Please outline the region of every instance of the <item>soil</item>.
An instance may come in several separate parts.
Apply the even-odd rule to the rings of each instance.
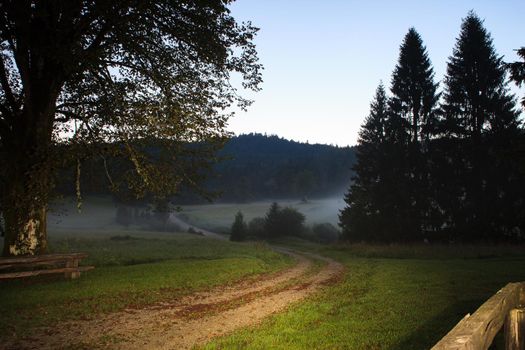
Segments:
[[[342,275],[344,266],[332,260],[321,256],[306,253],[294,252],[280,248],[275,249],[292,256],[298,261],[294,266],[274,274],[263,276],[258,279],[221,287],[141,309],[130,309],[107,315],[98,315],[96,319],[71,321],[53,327],[37,329],[29,339],[14,339],[0,346],[4,349],[91,349],[98,348],[121,349],[188,349],[200,344],[204,344],[213,338],[228,334],[237,329],[258,324],[265,318],[286,308],[310,295],[324,286],[336,282]],[[322,261],[321,267],[313,262]]]

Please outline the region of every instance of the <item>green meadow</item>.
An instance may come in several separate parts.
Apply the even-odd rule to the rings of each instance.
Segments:
[[[342,246],[322,246],[293,239],[281,242],[298,249],[313,251],[332,258],[344,264],[346,271],[341,283],[329,287],[308,300],[294,305],[285,312],[270,318],[257,327],[241,330],[206,345],[203,349],[400,349],[429,349],[452,328],[465,314],[474,312],[483,302],[509,282],[525,280],[525,252],[523,247],[495,247],[473,246],[451,247],[445,246],[433,247],[420,245],[406,246],[372,246],[364,245]],[[502,338],[498,335],[493,348],[501,348]]]
[[[340,283],[330,286],[306,300],[292,305],[285,312],[272,316],[259,325],[238,331],[205,345],[206,349],[428,349],[448,332],[465,314],[473,312],[488,298],[509,282],[525,281],[525,248],[520,246],[428,245],[378,245],[354,244],[321,245],[294,238],[287,238],[272,243],[301,251],[313,252],[336,259],[347,267]],[[96,266],[95,270],[84,273],[78,280],[66,281],[61,275],[0,282],[0,339],[28,334],[37,326],[52,326],[66,320],[91,318],[129,308],[139,308],[199,291],[283,269],[294,263],[291,259],[273,251],[268,244],[259,242],[235,243],[184,233],[144,231],[136,227],[125,228],[115,223],[115,206],[108,199],[97,198],[86,203],[81,214],[70,209],[75,206],[70,202],[56,207],[50,217],[50,252],[85,252],[90,255],[81,263]],[[264,215],[270,201],[250,204],[190,206],[183,208],[179,215],[197,227],[229,227],[236,212],[241,209],[247,219]],[[329,206],[322,208],[322,200],[296,204],[307,215],[309,223],[324,220]]]

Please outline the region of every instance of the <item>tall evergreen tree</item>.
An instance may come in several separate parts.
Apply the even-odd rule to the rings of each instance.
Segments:
[[[387,96],[384,88],[381,83],[376,90],[374,99],[370,106],[370,113],[361,127],[356,151],[357,161],[353,169],[355,173],[352,184],[345,197],[346,206],[341,212],[339,217],[344,239],[353,241],[368,240],[387,240],[386,223],[388,216],[384,203],[388,202],[386,197],[389,192],[386,188],[386,173],[385,169],[387,154],[387,144],[386,129],[388,114]]]
[[[436,108],[439,97],[436,91],[438,86],[434,81],[434,72],[425,47],[420,35],[414,28],[410,28],[400,48],[399,59],[392,76],[390,108],[391,112],[389,130],[393,137],[392,151],[398,150],[393,168],[397,172],[393,175],[397,180],[395,186],[398,191],[396,212],[398,216],[394,222],[399,232],[404,236],[399,238],[407,240],[419,239],[421,231],[426,228],[431,205],[429,187],[428,150],[436,123]]]
[[[420,35],[414,28],[410,28],[404,39],[400,49],[399,59],[392,76],[391,89],[392,96],[391,101],[392,111],[404,119],[411,139],[412,143],[416,144],[429,139],[435,120],[435,109],[439,97],[436,91],[438,86],[434,81],[434,72],[427,52]]]
[[[517,61],[512,63],[506,64],[510,71],[510,79],[520,88],[525,82],[525,46],[517,50],[517,54],[521,57],[521,61]],[[518,160],[520,178],[525,178],[525,132],[522,128],[520,138],[514,153]],[[525,95],[521,100],[522,108],[525,109]]]
[[[444,116],[441,131],[449,146],[446,156],[451,166],[459,175],[459,179],[453,179],[445,174],[439,181],[445,185],[452,180],[456,183],[447,187],[454,188],[446,199],[441,198],[443,205],[453,229],[464,239],[496,239],[501,237],[501,233],[508,235],[513,229],[514,223],[510,222],[506,211],[514,212],[520,199],[516,197],[516,189],[522,187],[515,179],[513,161],[506,156],[519,134],[519,115],[515,108],[515,97],[508,91],[505,68],[502,58],[496,54],[490,35],[484,27],[481,19],[471,11],[463,21],[460,34],[448,63],[445,84],[443,108]]]
[[[281,211],[281,207],[279,206],[277,202],[273,202],[267,212],[265,216],[264,228],[265,234],[267,238],[274,238],[280,235],[281,228],[279,220],[279,216]]]
[[[445,114],[447,128],[452,135],[459,138],[466,138],[479,145],[483,134],[492,134],[507,130],[515,131],[519,124],[518,115],[515,110],[515,97],[509,93],[506,81],[505,66],[501,56],[496,55],[491,36],[483,26],[482,20],[472,11],[463,21],[460,34],[447,66],[447,74],[445,78],[445,90],[443,107]]]
[[[525,84],[525,47],[521,47],[521,48],[517,50],[517,55],[521,57],[521,61],[517,61],[512,63],[507,64],[510,71],[510,77],[520,88],[522,84]],[[520,101],[525,109],[525,97]]]
[[[243,214],[240,211],[236,214],[234,223],[232,224],[230,236],[230,240],[233,241],[243,241],[246,239],[247,233],[247,226],[244,220]]]

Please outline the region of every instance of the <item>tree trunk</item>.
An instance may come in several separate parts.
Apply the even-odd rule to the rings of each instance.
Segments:
[[[3,252],[3,256],[35,255],[44,253],[47,247],[47,231],[46,218],[48,197],[51,189],[51,172],[52,167],[48,159],[48,153],[46,145],[39,150],[32,146],[30,150],[22,148],[12,151],[8,158],[7,165],[7,175],[2,201],[5,226],[5,238]]]
[[[46,253],[47,245],[46,205],[39,208],[20,208],[20,206],[14,210],[10,208],[4,210],[5,221],[6,225],[4,246],[3,251],[3,256],[34,255]],[[27,215],[19,215],[17,214],[27,210]]]
[[[52,138],[52,129],[54,113],[54,109],[57,93],[49,93],[47,89],[42,89],[35,93],[35,98],[24,106],[24,111],[19,117],[19,123],[15,124],[14,131],[15,136],[4,145],[6,151],[5,172],[5,181],[3,185],[1,202],[5,225],[5,236],[3,252],[3,256],[34,255],[45,253],[47,246],[47,233],[46,216],[48,200],[52,189],[52,174],[57,156],[53,157]]]
[[[5,235],[3,255],[32,255],[44,253],[47,246],[46,213],[49,196],[52,189],[52,175],[57,163],[63,160],[64,155],[54,154],[53,138],[56,104],[64,83],[73,73],[82,67],[80,59],[86,59],[76,51],[86,43],[82,42],[75,26],[67,16],[76,11],[76,4],[71,7],[50,5],[45,2],[36,2],[36,6],[28,6],[25,2],[13,1],[3,12],[8,22],[13,21],[10,35],[12,41],[2,61],[11,62],[11,58],[16,67],[6,67],[13,73],[4,78],[1,85],[4,90],[4,98],[11,99],[8,107],[2,109],[2,118],[6,125],[0,141],[3,161],[0,188],[0,202],[5,224]],[[5,89],[12,84],[10,95]]]

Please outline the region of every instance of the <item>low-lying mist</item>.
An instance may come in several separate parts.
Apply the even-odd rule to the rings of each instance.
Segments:
[[[48,216],[49,232],[66,230],[71,232],[78,231],[106,232],[114,230],[178,231],[177,227],[173,226],[163,227],[159,222],[152,219],[153,212],[147,207],[128,206],[118,205],[108,196],[86,198],[82,203],[81,212],[77,210],[76,200],[72,198],[64,198],[52,204]],[[173,206],[173,215],[195,227],[225,232],[229,229],[237,212],[242,212],[247,222],[257,217],[264,217],[270,206],[273,202],[277,202],[281,207],[293,207],[306,216],[306,224],[327,223],[337,226],[339,211],[345,206],[342,195],[319,199],[293,199],[265,200],[248,203],[225,203],[194,205],[188,205],[177,207]],[[128,222],[122,220],[122,207],[131,218]]]

